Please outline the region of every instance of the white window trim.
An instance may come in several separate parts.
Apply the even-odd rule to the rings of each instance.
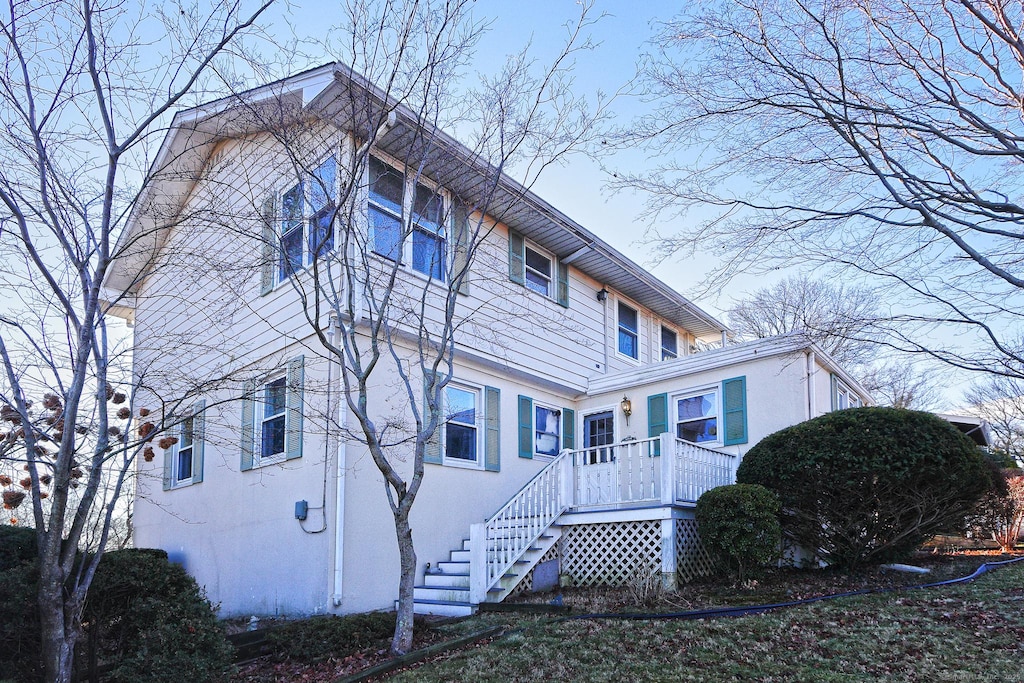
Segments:
[[[297,182],[285,184],[274,193],[274,234],[277,241],[278,251],[274,264],[274,288],[286,283],[292,278],[310,270],[312,264],[308,241],[310,222],[315,214],[312,210],[311,191],[313,184],[310,180],[314,171],[331,158],[335,159],[335,178],[330,199],[338,208],[338,197],[340,193],[341,158],[336,149],[325,154],[311,167],[311,171],[301,181],[303,186],[302,242],[302,264],[290,274],[282,277],[281,268],[281,260],[284,256],[281,229],[283,221],[283,199],[285,194],[296,186]],[[332,249],[328,253],[333,252],[337,245],[337,234],[335,234]],[[332,217],[332,223],[336,223],[336,217]]]
[[[863,402],[858,394],[854,391],[841,379],[836,377],[836,406],[835,410],[842,410],[850,408],[863,407]],[[843,407],[839,406],[840,398],[845,394],[847,401],[847,406]]]
[[[553,460],[564,448],[563,419],[563,411],[562,407],[534,400],[531,418],[532,427],[533,457],[536,459],[549,460]],[[536,443],[537,425],[537,408],[541,408],[558,413],[558,418],[557,422],[558,428],[558,447],[554,455],[550,455],[538,452]]]
[[[642,331],[643,327],[642,320],[642,308],[624,299],[618,298],[615,303],[615,323],[613,341],[617,357],[635,365],[641,365],[643,336]],[[620,350],[619,343],[619,333],[620,329],[619,318],[619,305],[622,304],[636,311],[637,316],[636,343],[637,357],[635,358],[624,353]]]
[[[442,391],[442,413],[445,417],[440,432],[440,441],[443,465],[474,470],[484,470],[484,449],[485,417],[483,413],[484,407],[484,394],[485,388],[481,385],[460,380],[452,380],[447,383]],[[476,397],[475,419],[476,437],[476,452],[477,456],[475,461],[454,457],[449,458],[447,454],[447,427],[449,422],[447,401],[444,392],[451,387],[474,393]]]
[[[191,412],[187,415],[182,417],[180,422],[175,425],[172,433],[177,438],[177,442],[173,445],[173,450],[171,454],[171,467],[170,488],[181,488],[195,484],[195,471],[195,420],[196,414]],[[179,463],[184,437],[186,420],[192,420],[193,436],[190,457],[190,467],[191,475],[185,479],[178,478],[179,468]]]
[[[611,445],[603,447],[612,449],[611,453],[615,453],[614,447],[622,443],[621,426],[620,421],[617,416],[620,404],[609,404],[609,405],[590,408],[585,411],[581,410],[577,410],[577,419],[576,432],[579,436],[576,451],[587,451],[592,448],[586,444],[585,424],[586,418],[594,415],[608,412],[612,413],[613,434],[612,436],[613,440]]]
[[[716,440],[699,442],[701,446],[709,447],[722,446],[724,442],[723,437],[723,427],[722,386],[720,382],[675,392],[670,394],[670,423],[673,437],[678,438],[678,409],[677,404],[678,400],[714,392],[715,396],[714,402],[716,425]]]
[[[287,457],[287,438],[289,423],[288,396],[288,387],[287,372],[273,374],[267,377],[257,386],[253,406],[254,441],[253,460],[253,469],[285,462]],[[284,433],[285,437],[284,448],[280,453],[265,457],[262,450],[263,426],[267,419],[264,414],[266,389],[270,384],[283,379],[285,384],[285,391],[284,408],[281,414],[284,418]],[[272,419],[276,419],[279,415],[275,415]]]
[[[379,150],[375,150],[369,155],[399,173],[403,178],[402,215],[397,216],[403,233],[407,231],[402,243],[399,267],[404,271],[430,282],[447,285],[450,277],[451,263],[454,256],[451,235],[451,209],[453,202],[451,193],[438,183],[421,174],[405,174],[405,165],[393,157]],[[442,272],[444,278],[440,280],[413,268],[413,234],[416,230],[416,224],[413,220],[413,205],[415,198],[415,189],[417,184],[425,187],[441,197],[442,203],[441,217],[442,221],[445,263]],[[369,219],[368,213],[371,204],[370,193],[369,160],[366,161],[364,173],[364,182],[366,189],[364,200],[367,212],[367,245],[373,256],[386,262],[395,263],[392,259],[376,251],[372,223]],[[394,217],[393,211],[381,207],[381,211]]]
[[[553,253],[524,237],[523,266],[523,287],[532,293],[552,301],[557,301],[558,273],[558,261]],[[532,288],[527,284],[528,280],[527,275],[532,269],[528,266],[526,252],[528,248],[549,261],[551,271],[548,280],[548,290],[547,295]]]

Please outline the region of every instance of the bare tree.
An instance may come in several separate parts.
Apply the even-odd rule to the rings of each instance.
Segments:
[[[851,368],[869,362],[876,355],[876,348],[871,339],[872,325],[879,315],[875,294],[868,288],[836,284],[802,275],[788,277],[769,287],[758,289],[748,297],[735,303],[727,313],[729,324],[741,337],[760,338],[796,332],[803,332],[843,366]]]
[[[878,404],[899,408],[919,410],[933,410],[939,402],[939,390],[936,378],[936,370],[931,368],[921,369],[910,360],[891,359],[862,369],[859,378]]]
[[[702,209],[681,233],[662,236],[666,251],[712,246],[727,257],[719,275],[796,264],[827,269],[846,280],[870,279],[887,294],[889,326],[884,342],[899,350],[928,355],[959,368],[1018,377],[1024,375],[1020,324],[1024,301],[1019,166],[1022,156],[1021,77],[1024,66],[1024,17],[1020,4],[974,0],[857,0],[845,3],[750,0],[715,0],[693,4],[659,33],[645,73],[656,108],[628,139],[649,144],[669,160],[658,169],[623,180],[651,192],[654,214]]]
[[[1003,377],[991,377],[977,382],[966,392],[964,397],[970,411],[986,420],[989,424],[994,436],[994,448],[1010,457],[1018,464],[1024,465],[1024,387],[1019,380]]]
[[[252,158],[265,165],[241,163],[231,185],[253,190],[247,205],[264,216],[264,230],[250,237],[263,241],[264,286],[287,288],[324,354],[341,368],[345,422],[330,405],[324,415],[331,431],[365,447],[380,474],[395,528],[399,558],[398,613],[391,651],[404,654],[412,647],[416,554],[409,517],[423,482],[425,456],[439,447],[439,426],[447,420],[445,390],[452,377],[456,347],[471,338],[500,354],[513,329],[506,317],[525,318],[529,309],[505,283],[472,276],[474,270],[508,269],[508,246],[498,251],[490,236],[509,211],[517,210],[539,173],[597,136],[607,102],[600,94],[590,101],[574,92],[570,71],[578,54],[591,47],[586,33],[593,20],[590,2],[580,3],[578,18],[566,26],[565,41],[546,59],[532,58],[532,45],[509,57],[501,71],[468,84],[462,71],[488,28],[474,16],[472,0],[387,2],[352,0],[342,6],[342,20],[318,52],[339,59],[328,68],[333,84],[309,104],[297,105],[285,82],[272,88],[279,96],[268,99],[267,91],[241,92],[224,105],[251,130],[270,133],[269,143],[252,142]],[[193,207],[190,221],[225,222],[223,203],[213,192],[205,208]],[[274,205],[261,181],[267,174],[293,187]],[[210,269],[211,277],[239,270],[230,263]],[[244,170],[257,168],[260,178],[247,177]],[[550,324],[572,325],[565,315]],[[457,131],[461,143],[443,131]]]
[[[132,403],[139,386],[119,386],[129,372],[122,325],[109,316],[111,302],[104,301],[100,285],[117,254],[113,245],[145,177],[149,139],[170,109],[197,92],[211,64],[252,27],[270,2],[257,2],[248,10],[235,2],[212,3],[203,16],[186,7],[158,8],[85,0],[81,2],[11,2],[0,20],[0,40],[6,61],[0,79],[3,120],[0,151],[0,293],[8,304],[0,317],[1,403],[6,446],[0,456],[28,479],[5,491],[5,504],[20,485],[29,505],[38,540],[39,583],[38,596],[45,680],[70,681],[84,601],[107,542],[125,484],[136,457],[153,458],[155,438],[172,423],[173,403],[146,408]]]

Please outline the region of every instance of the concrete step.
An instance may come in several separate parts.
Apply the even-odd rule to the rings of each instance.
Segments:
[[[448,587],[469,588],[470,577],[468,573],[429,573],[424,575],[424,585],[431,587]]]
[[[429,600],[416,600],[414,603],[414,614],[442,616],[468,616],[473,614],[474,610],[473,606],[467,603],[451,601]]]
[[[471,553],[469,550],[454,550],[450,552],[450,560],[453,562],[469,562]]]
[[[451,562],[439,562],[436,567],[441,573],[448,574],[468,574],[470,570],[470,564],[468,560],[467,561]]]
[[[469,603],[469,587],[434,587],[422,585],[424,586],[414,586],[414,600],[418,601],[425,600],[433,600]]]

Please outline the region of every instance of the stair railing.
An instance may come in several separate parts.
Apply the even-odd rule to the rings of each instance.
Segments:
[[[572,464],[568,451],[563,451],[541,470],[492,516],[483,523],[472,525],[470,529],[470,600],[474,605],[485,601],[488,593],[553,523],[572,504]]]

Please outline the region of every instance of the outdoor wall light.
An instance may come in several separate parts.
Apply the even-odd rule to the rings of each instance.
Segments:
[[[602,286],[602,289],[597,292],[596,296],[598,301],[603,303],[607,300],[608,294],[608,290]]]
[[[626,419],[626,424],[629,425],[629,418],[632,413],[632,406],[631,401],[625,394],[620,404],[621,409]]]

